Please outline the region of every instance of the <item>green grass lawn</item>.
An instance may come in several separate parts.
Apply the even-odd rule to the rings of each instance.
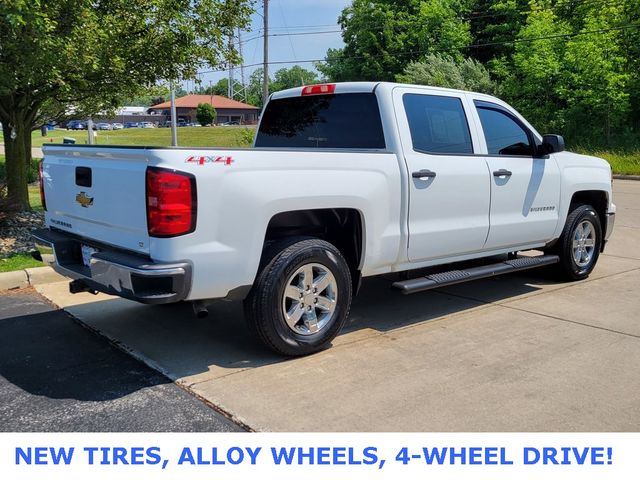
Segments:
[[[640,150],[630,153],[622,153],[603,151],[579,152],[606,159],[610,164],[614,174],[629,175],[640,175]]]
[[[18,270],[21,270],[26,268],[41,267],[45,264],[32,258],[30,254],[17,254],[4,258],[0,258],[0,273]]]
[[[254,127],[180,127],[178,131],[178,144],[182,146],[205,147],[246,147],[250,146],[255,129]],[[171,133],[169,128],[138,129],[140,128],[113,131],[99,131],[96,144],[101,145],[163,146],[169,146]],[[640,150],[633,152],[620,152],[582,149],[578,147],[576,151],[606,159],[611,165],[614,173],[640,175]],[[42,137],[39,131],[33,132],[33,146],[40,146],[47,143],[61,143],[64,137],[75,138],[78,144],[86,144],[87,132],[83,131],[54,130],[48,133],[48,137]]]
[[[251,127],[219,127],[184,127],[178,128],[178,145],[188,147],[246,147],[250,146],[255,128]],[[167,128],[134,128],[112,131],[97,131],[96,145],[164,146],[169,146],[171,142],[171,129]],[[62,143],[64,137],[74,138],[78,144],[85,144],[87,140],[87,131],[54,130],[49,132],[47,137],[42,137],[39,131],[33,132],[32,141],[34,147],[38,147],[44,144],[53,143]]]
[[[43,211],[40,195],[40,191],[39,186],[35,185],[29,185],[28,190],[29,202],[32,209],[36,211]]]

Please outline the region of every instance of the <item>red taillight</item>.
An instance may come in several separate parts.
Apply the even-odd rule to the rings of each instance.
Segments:
[[[195,230],[196,218],[196,193],[195,178],[191,174],[153,167],[148,167],[146,174],[147,212],[148,232],[150,236],[159,237],[169,237],[187,234]]]
[[[43,167],[43,163],[44,159],[39,162],[39,182],[40,196],[42,208],[46,211],[46,203],[44,189]]]
[[[328,94],[332,94],[335,92],[336,84],[320,84],[316,85],[307,86],[303,87],[301,95],[304,96],[313,95]]]

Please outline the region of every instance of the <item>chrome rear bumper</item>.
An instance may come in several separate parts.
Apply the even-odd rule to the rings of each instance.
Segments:
[[[187,262],[165,263],[152,261],[141,256],[119,251],[104,245],[97,245],[91,241],[91,246],[97,247],[99,251],[91,254],[88,265],[84,264],[81,252],[81,245],[86,244],[83,240],[67,233],[45,229],[41,229],[31,232],[41,261],[51,266],[58,273],[80,282],[89,289],[149,304],[173,303],[185,299],[190,291],[192,266]]]

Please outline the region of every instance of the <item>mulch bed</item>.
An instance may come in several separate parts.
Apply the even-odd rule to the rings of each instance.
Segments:
[[[40,212],[27,211],[25,212],[6,214],[0,214],[0,257],[6,257],[14,254],[23,253],[28,253],[36,249],[31,238],[31,230],[44,227],[44,214]]]

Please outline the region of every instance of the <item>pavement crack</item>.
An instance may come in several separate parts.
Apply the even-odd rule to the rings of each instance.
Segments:
[[[640,335],[630,333],[595,325],[568,319],[544,313],[536,312],[521,308],[505,305],[496,305],[502,307],[509,309],[523,312],[541,316],[552,319],[587,327],[605,331],[612,333],[620,334],[621,335],[640,339]]]

